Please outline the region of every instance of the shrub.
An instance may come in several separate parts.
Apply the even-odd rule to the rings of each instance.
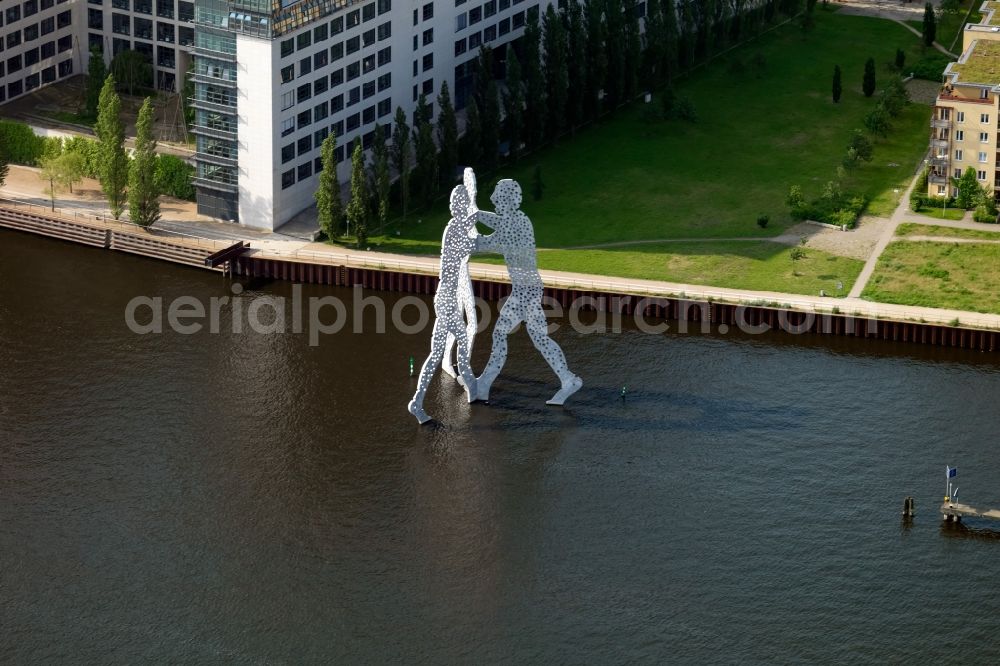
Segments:
[[[757,217],[756,224],[762,229],[766,228],[769,222],[769,215],[762,214]]]
[[[174,155],[162,154],[157,157],[155,179],[157,189],[162,193],[177,198],[191,201],[195,200],[195,190],[191,183],[195,168]]]
[[[972,218],[977,222],[984,223],[997,223],[997,215],[995,211],[991,211],[989,207],[985,204],[981,204],[976,207]]]
[[[940,83],[945,68],[950,62],[949,58],[939,52],[930,50],[909,68],[910,72],[915,78],[932,81]]]
[[[0,122],[0,145],[4,146],[6,158],[10,163],[23,165],[34,166],[42,156],[46,154],[46,140],[42,137],[36,136],[29,126],[22,123],[4,120]]]

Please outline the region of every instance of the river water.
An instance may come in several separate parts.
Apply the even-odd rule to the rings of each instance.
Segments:
[[[1000,506],[1000,460],[996,441],[1000,370],[995,356],[836,338],[678,334],[556,332],[571,364],[587,383],[564,410],[543,405],[557,385],[522,331],[512,337],[510,359],[488,405],[467,406],[456,384],[434,382],[426,408],[440,423],[420,428],[404,409],[414,387],[406,361],[425,352],[430,332],[327,336],[311,347],[305,334],[233,333],[223,315],[223,333],[137,335],[126,328],[123,311],[133,296],[210,298],[231,293],[221,275],[2,231],[0,249],[0,663],[134,663],[148,660],[197,663],[407,662],[728,663],[805,661],[995,663],[1000,655],[1000,605],[995,564],[1000,556],[1000,523],[968,521],[961,529],[945,527],[938,514],[946,464],[959,467],[960,497],[973,504]],[[290,284],[250,283],[244,296],[290,295]],[[899,513],[906,495],[915,497],[918,516],[904,526]],[[350,291],[306,286],[305,295],[351,297]],[[476,348],[477,369],[486,361],[487,341]]]

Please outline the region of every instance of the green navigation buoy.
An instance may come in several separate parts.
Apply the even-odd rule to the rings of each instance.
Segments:
[[[627,390],[627,386],[623,386],[621,389],[620,394],[621,399],[624,400],[626,396]]]
[[[414,357],[410,355],[409,360],[409,375],[412,377],[414,374]]]

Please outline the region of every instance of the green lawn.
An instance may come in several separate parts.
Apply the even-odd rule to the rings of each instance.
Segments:
[[[791,260],[790,246],[763,240],[746,242],[730,241],[686,242],[591,250],[546,250],[538,253],[539,266],[543,268],[591,274],[639,278],[742,289],[818,295],[821,290],[836,296],[838,280],[845,286],[839,295],[846,295],[863,267],[862,261],[833,255],[809,248],[804,248],[804,256],[796,261]]]
[[[1000,241],[1000,224],[995,231],[969,229],[964,229],[933,225],[928,225],[913,223],[900,224],[897,229],[896,236],[928,236],[987,240]]]
[[[872,277],[864,291],[863,298],[874,301],[1000,314],[1000,292],[995,288],[1000,275],[1000,244],[953,244],[937,242],[896,241],[890,244],[882,254]]]
[[[815,30],[805,33],[793,23],[733,52],[677,83],[678,94],[692,99],[699,122],[646,122],[641,103],[620,111],[613,117],[495,175],[517,179],[525,190],[524,210],[534,221],[538,246],[552,248],[620,241],[685,238],[774,237],[793,224],[784,201],[790,185],[800,184],[808,198],[815,198],[835,175],[852,134],[876,102],[860,93],[864,62],[870,54],[879,63],[891,62],[898,46],[914,61],[920,54],[920,40],[900,25],[886,20],[818,12]],[[897,201],[927,145],[929,107],[912,104],[895,123],[891,138],[876,143],[874,160],[847,175],[844,190],[863,192],[872,200],[871,213],[889,215]],[[598,259],[578,258],[575,252],[552,253],[543,258],[546,267],[664,278],[658,269],[689,253],[693,248],[664,245],[610,252]],[[372,237],[372,247],[387,251],[436,254],[447,215],[443,199],[433,210],[390,225],[389,235]],[[844,71],[844,93],[839,105],[830,99],[831,76],[835,63]],[[540,164],[546,192],[540,202],[529,196],[534,165]],[[698,270],[677,277],[722,285],[717,271],[703,274]],[[491,183],[481,177],[479,203],[487,207]],[[770,225],[763,231],[754,224],[758,214],[770,215]],[[749,63],[759,53],[767,65],[759,72]],[[716,263],[736,257],[723,245]],[[792,291],[811,293],[822,288],[810,283]],[[744,74],[734,74],[733,61],[742,61]],[[779,288],[762,280],[759,288]],[[879,78],[885,80],[889,70],[880,69]],[[751,252],[748,261],[761,260]]]
[[[920,215],[936,219],[953,220],[960,220],[964,217],[966,210],[957,208],[924,207],[915,212]]]

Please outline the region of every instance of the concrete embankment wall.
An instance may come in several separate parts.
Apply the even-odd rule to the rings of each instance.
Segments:
[[[569,288],[547,287],[544,293],[567,310],[574,307],[631,316],[639,312],[648,320],[677,321],[697,324],[700,329],[722,331],[733,329],[755,332],[771,330],[803,335],[833,335],[989,351],[1000,350],[1000,331],[808,311],[758,305],[746,305]],[[78,222],[40,214],[37,209],[29,211],[0,205],[0,226],[68,241],[141,255],[206,269],[204,259],[218,248],[217,244],[195,247],[191,242]],[[234,274],[250,278],[278,279],[302,283],[352,287],[356,284],[368,289],[430,295],[436,291],[438,277],[431,274],[308,262],[248,255],[238,258],[231,268]],[[475,279],[473,283],[475,294],[486,301],[499,301],[511,292],[507,282]]]
[[[749,331],[784,331],[792,334],[833,335],[989,351],[1000,350],[1000,332],[921,323],[880,320],[843,314],[804,312],[781,308],[700,301],[608,292],[546,287],[545,294],[567,310],[575,303],[582,308],[633,316],[639,310],[648,319],[672,320],[697,323],[704,330],[718,330],[719,326]],[[233,272],[241,276],[350,287],[358,284],[367,289],[430,295],[436,291],[438,276],[356,267],[319,265],[303,262],[245,256],[238,260]],[[510,284],[501,282],[473,279],[475,295],[487,301],[497,301],[510,294]]]

